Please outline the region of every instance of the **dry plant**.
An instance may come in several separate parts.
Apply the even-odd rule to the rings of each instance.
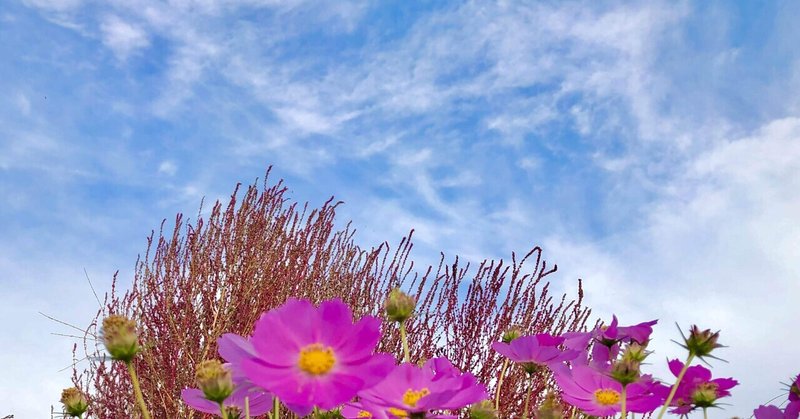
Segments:
[[[193,386],[195,365],[205,359],[217,357],[216,339],[227,331],[248,336],[261,313],[281,305],[288,297],[305,298],[317,302],[338,297],[352,307],[356,316],[369,314],[381,316],[385,297],[391,289],[398,286],[418,298],[417,315],[407,322],[413,362],[436,356],[446,356],[458,367],[475,375],[493,390],[503,358],[489,348],[510,325],[518,325],[527,333],[560,333],[567,330],[582,330],[591,311],[583,306],[580,282],[573,300],[564,295],[555,300],[548,294],[548,276],[557,270],[548,267],[538,246],[518,260],[512,253],[511,264],[500,261],[485,261],[473,272],[457,258],[450,264],[442,253],[438,266],[417,270],[410,258],[413,230],[393,252],[386,242],[367,251],[354,244],[354,231],[348,223],[343,229],[334,229],[334,215],[339,202],[330,200],[315,210],[289,202],[282,180],[270,186],[268,170],[261,189],[252,184],[240,198],[238,185],[226,207],[217,201],[207,218],[199,215],[193,224],[178,215],[171,233],[164,230],[150,236],[144,257],[137,260],[132,287],[121,295],[115,291],[116,278],[83,343],[89,365],[83,370],[74,367],[73,381],[91,395],[90,417],[119,419],[137,416],[126,367],[104,358],[102,349],[90,338],[97,335],[97,323],[108,314],[123,314],[137,321],[144,350],[135,360],[147,406],[155,418],[195,418],[204,417],[181,402],[180,389]],[[523,372],[512,369],[503,385],[501,417],[515,417],[521,414],[527,379]],[[380,350],[395,353],[400,358],[401,347],[395,328],[386,321]],[[543,389],[553,383],[548,375],[535,378],[536,388]],[[530,402],[535,406],[544,396],[543,392]]]

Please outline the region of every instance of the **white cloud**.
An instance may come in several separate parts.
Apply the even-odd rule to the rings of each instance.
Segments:
[[[118,59],[124,61],[133,53],[140,49],[145,48],[150,44],[149,38],[147,32],[139,26],[125,21],[115,15],[111,15],[104,18],[100,26],[103,38],[103,43],[112,50]]]
[[[795,221],[800,209],[800,146],[800,118],[788,118],[769,122],[748,137],[723,143],[692,160],[686,172],[664,187],[664,194],[650,206],[648,218],[640,230],[617,236],[600,243],[553,237],[544,245],[571,275],[584,277],[588,304],[604,317],[616,312],[631,323],[661,317],[657,338],[658,362],[667,354],[682,356],[669,339],[678,337],[672,325],[676,320],[685,328],[694,322],[703,327],[722,329],[722,342],[731,348],[719,352],[730,364],[715,363],[715,374],[731,375],[740,380],[741,386],[734,389],[733,408],[725,410],[728,415],[748,416],[753,408],[773,397],[777,383],[796,372],[793,351],[800,343],[793,313],[800,294],[800,225]],[[662,365],[659,370],[662,377],[668,377]]]
[[[174,176],[177,172],[178,168],[174,161],[166,160],[161,162],[158,168],[158,173],[167,175],[168,176]]]

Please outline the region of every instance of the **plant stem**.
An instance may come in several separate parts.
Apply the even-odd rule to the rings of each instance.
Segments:
[[[410,362],[410,352],[405,326],[405,322],[400,322],[400,335],[404,353],[404,362]]]
[[[246,419],[250,419],[250,412],[249,397],[245,397],[244,403],[245,415]]]
[[[227,411],[226,410],[223,402],[219,402],[219,405],[222,419],[228,419]]]
[[[496,390],[495,401],[495,410],[499,410],[499,402],[501,391],[502,384],[504,379],[504,376],[509,364],[509,359],[505,358],[500,374]]]
[[[280,413],[280,404],[279,399],[275,396],[273,396],[273,410],[272,415],[274,419],[279,419]]]
[[[627,399],[626,390],[626,386],[624,385],[622,386],[621,395],[621,419],[627,419],[627,414],[626,397]]]
[[[135,396],[141,412],[144,419],[151,419],[150,414],[145,404],[138,379],[133,362],[126,362],[126,363],[134,390]]]
[[[665,402],[660,411],[657,419],[661,419],[665,414],[667,409],[670,405],[676,393],[679,384],[683,378],[689,366],[695,355],[692,353],[690,353],[683,367],[678,376],[676,381],[672,387],[668,397]]]
[[[708,419],[707,410],[707,408],[703,408],[704,419]]]
[[[522,419],[527,419],[528,415],[530,400],[533,388],[533,380],[531,379],[528,383],[528,389],[526,393],[526,396],[524,408]]]

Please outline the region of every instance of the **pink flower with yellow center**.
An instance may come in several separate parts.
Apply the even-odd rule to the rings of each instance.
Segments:
[[[621,412],[622,385],[602,372],[588,366],[578,364],[573,366],[571,370],[566,368],[557,368],[555,372],[555,379],[562,391],[562,400],[592,416],[610,416]],[[653,394],[653,390],[661,385],[651,380],[650,376],[643,376],[640,380],[626,386],[626,404],[628,412],[641,413],[651,412],[660,406],[663,399],[657,395]]]
[[[290,410],[299,415],[306,415],[316,407],[327,411],[351,400],[359,391],[372,386],[385,377],[394,365],[394,358],[387,354],[373,354],[380,337],[380,320],[367,315],[354,324],[350,309],[340,300],[325,301],[317,309],[307,300],[290,299],[284,305],[263,314],[256,324],[251,340],[255,356],[242,360],[241,369],[249,380],[275,394]]]
[[[421,367],[407,363],[396,366],[385,379],[373,387],[359,393],[361,400],[373,407],[371,413],[377,418],[406,418],[415,413],[424,413],[426,418],[456,418],[451,415],[432,415],[428,412],[442,410],[457,410],[488,398],[486,388],[470,373],[462,373],[445,358],[435,358],[428,361]]]

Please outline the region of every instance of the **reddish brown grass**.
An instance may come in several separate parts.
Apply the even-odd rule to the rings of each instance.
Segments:
[[[334,229],[334,215],[339,202],[330,201],[315,209],[289,202],[282,181],[269,185],[267,172],[261,191],[255,184],[249,187],[240,198],[238,185],[226,207],[217,201],[207,218],[199,215],[193,224],[178,215],[173,230],[150,235],[144,257],[137,260],[132,288],[120,296],[113,289],[90,329],[94,333],[99,319],[111,313],[125,314],[139,323],[144,351],[135,361],[145,399],[154,418],[197,418],[203,416],[181,403],[180,389],[193,386],[194,366],[202,360],[216,356],[216,338],[227,332],[249,335],[259,314],[282,304],[289,297],[307,298],[315,302],[339,297],[352,307],[357,317],[366,314],[381,315],[385,295],[396,286],[408,291],[418,299],[418,315],[408,323],[413,361],[446,355],[456,366],[474,373],[492,390],[503,359],[489,348],[510,325],[517,324],[528,333],[582,330],[591,311],[582,305],[582,291],[579,281],[574,301],[565,295],[555,300],[548,294],[548,277],[557,269],[548,267],[538,246],[519,259],[512,254],[511,263],[484,260],[472,274],[469,265],[461,263],[458,258],[448,264],[443,253],[438,266],[418,271],[410,257],[413,231],[392,251],[387,242],[366,251],[355,244],[352,226]],[[103,353],[100,347],[88,343],[85,348],[90,360],[84,371],[75,370],[74,381],[92,394],[91,416],[101,418],[137,417],[126,368],[95,357]],[[526,382],[523,372],[513,369],[503,385],[502,417],[516,417],[521,414]],[[387,321],[380,350],[400,354],[401,348],[395,329]],[[536,389],[552,386],[549,376],[535,378]],[[535,390],[534,407],[545,395]]]

